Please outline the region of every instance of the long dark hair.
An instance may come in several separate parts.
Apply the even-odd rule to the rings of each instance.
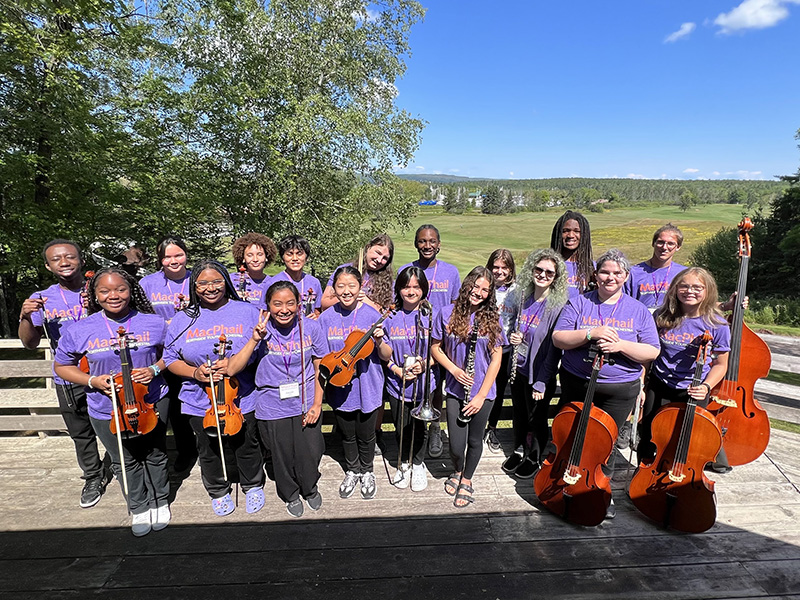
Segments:
[[[592,280],[594,271],[590,227],[588,221],[580,212],[568,210],[557,220],[552,230],[550,246],[564,257],[564,248],[561,231],[568,220],[574,220],[578,222],[580,229],[580,238],[578,246],[571,257],[577,266],[577,279],[582,282],[581,291],[585,291]]]
[[[235,289],[232,283],[227,270],[220,262],[210,259],[206,259],[200,261],[192,267],[189,283],[189,301],[184,311],[187,315],[193,319],[199,317],[201,305],[199,296],[196,291],[196,281],[202,271],[206,269],[212,269],[218,272],[223,278],[225,282],[225,297],[230,300],[238,301],[242,301]]]
[[[373,237],[363,248],[363,254],[365,258],[368,250],[374,246],[383,246],[387,247],[389,254],[387,262],[379,269],[375,271],[369,270],[364,259],[364,274],[368,275],[368,284],[369,293],[366,295],[379,306],[384,307],[388,306],[392,300],[392,291],[393,271],[392,266],[394,251],[394,245],[389,235],[384,232]],[[352,264],[357,267],[359,261],[358,255]]]
[[[159,269],[163,268],[160,262],[164,259],[167,246],[171,245],[175,245],[177,246],[186,253],[188,259],[188,251],[185,243],[179,236],[167,236],[158,241],[156,250],[159,263]]]
[[[463,342],[467,342],[470,332],[470,311],[469,294],[479,278],[486,278],[490,285],[489,295],[480,305],[475,313],[474,324],[478,329],[479,334],[488,336],[490,349],[494,347],[501,332],[500,316],[496,301],[494,277],[488,269],[479,266],[472,269],[463,281],[447,326],[447,331]]]
[[[428,297],[429,287],[429,283],[425,274],[421,268],[413,266],[408,266],[399,273],[395,282],[394,288],[395,292],[395,305],[398,310],[402,309],[403,303],[400,293],[401,290],[406,287],[412,278],[416,278],[422,291],[422,301]]]
[[[126,283],[130,290],[129,308],[138,312],[148,314],[152,314],[155,312],[146,294],[135,278],[128,272],[117,266],[103,268],[98,270],[88,283],[87,294],[88,298],[88,314],[93,314],[103,309],[97,301],[96,294],[96,284],[100,277],[109,274],[113,274],[122,278]]]

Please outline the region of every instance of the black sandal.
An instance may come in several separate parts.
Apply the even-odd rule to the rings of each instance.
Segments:
[[[470,504],[474,502],[473,494],[474,490],[471,486],[467,484],[461,483],[458,487],[457,493],[454,500],[454,506],[458,508],[465,508]],[[460,490],[464,490],[468,494],[462,494]],[[459,504],[459,500],[467,502],[463,504]]]
[[[448,477],[444,483],[445,492],[450,496],[455,496],[458,488],[460,484],[460,476],[456,473],[452,473]],[[448,485],[452,490],[451,492],[448,488]]]

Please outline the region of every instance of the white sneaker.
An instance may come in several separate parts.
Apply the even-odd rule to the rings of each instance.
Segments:
[[[132,515],[132,532],[134,536],[139,537],[146,535],[151,531],[151,520],[150,511],[149,509],[144,512]]]
[[[361,475],[361,495],[363,499],[371,499],[375,497],[376,493],[376,479],[373,472],[366,472]]]
[[[169,504],[163,504],[165,505],[150,509],[150,519],[153,531],[160,531],[167,527],[171,518],[171,513]]]
[[[411,491],[418,492],[425,490],[428,486],[428,482],[425,465],[423,463],[419,465],[413,465],[411,472]]]
[[[409,484],[409,472],[411,468],[408,463],[402,463],[400,470],[396,471],[392,480],[392,484],[396,487],[400,489],[406,489]]]

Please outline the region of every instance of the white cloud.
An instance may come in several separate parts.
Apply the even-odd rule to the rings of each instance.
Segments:
[[[666,173],[662,173],[661,175],[661,179],[665,179],[667,178],[667,174]]]
[[[733,176],[744,179],[761,179],[762,171],[752,171],[740,169],[736,171],[730,171],[723,173],[727,176]]]
[[[420,170],[424,171],[425,169],[425,167],[420,165],[416,165],[414,168],[418,170]]]
[[[641,174],[630,173],[626,175],[626,178],[637,179],[646,179],[646,175]]]
[[[800,4],[800,0],[745,0],[729,12],[719,14],[713,23],[721,28],[721,33],[732,33],[740,30],[753,29],[762,29],[774,26],[789,16],[788,4]]]
[[[713,174],[711,175],[718,176],[721,174],[719,171],[715,171],[711,173]]]
[[[450,169],[449,172],[454,173],[458,173],[461,171],[458,169]]]
[[[510,176],[514,176],[514,172],[512,171],[510,171],[509,174]]]
[[[683,170],[683,173],[695,173],[699,172],[699,169],[695,168],[687,168]]]
[[[674,32],[669,35],[664,39],[664,43],[673,43],[681,39],[689,36],[696,28],[696,24],[692,22],[687,22],[682,24],[678,30]]]

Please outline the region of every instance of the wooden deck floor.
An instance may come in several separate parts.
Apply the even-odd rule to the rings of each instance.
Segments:
[[[329,599],[369,597],[422,599],[599,598],[741,598],[800,597],[800,436],[774,430],[768,451],[754,463],[717,477],[718,523],[709,531],[698,536],[665,531],[642,518],[624,494],[629,475],[620,456],[614,480],[618,517],[592,529],[567,524],[537,506],[530,481],[516,481],[500,471],[502,456],[485,453],[475,479],[476,503],[467,509],[455,509],[442,487],[442,479],[449,471],[448,460],[427,461],[432,474],[429,489],[419,493],[391,488],[386,478],[380,479],[376,500],[339,499],[336,491],[342,476],[333,439],[328,442],[333,454],[323,459],[321,489],[326,502],[320,512],[293,519],[267,483],[267,506],[257,515],[247,515],[242,505],[225,519],[213,516],[196,467],[185,481],[174,480],[173,521],[166,530],[135,539],[130,533],[120,492],[111,488],[96,507],[83,510],[76,505],[81,486],[70,440],[66,437],[0,439],[0,598],[33,598],[99,597],[132,599],[217,598],[230,594],[283,598],[322,597]]]

